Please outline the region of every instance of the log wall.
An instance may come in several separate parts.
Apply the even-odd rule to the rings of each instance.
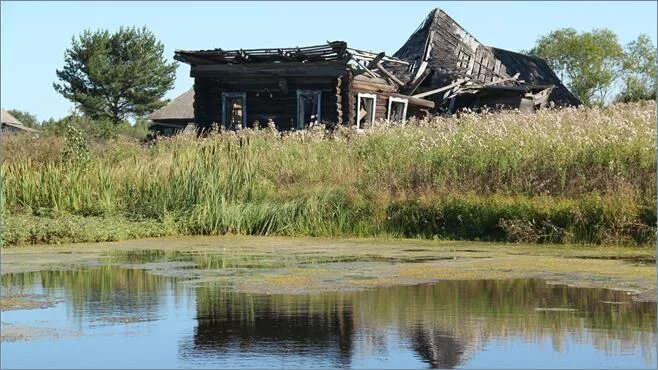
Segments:
[[[336,92],[342,89],[338,86],[338,79],[334,77],[261,78],[257,79],[195,77],[195,102],[194,107],[197,124],[201,127],[209,127],[214,123],[222,123],[222,92],[246,92],[246,121],[248,127],[252,127],[255,121],[259,121],[261,125],[265,124],[268,118],[272,118],[280,131],[295,128],[297,116],[297,90],[321,90],[321,121],[332,122],[340,121],[338,116],[341,106],[341,94]]]

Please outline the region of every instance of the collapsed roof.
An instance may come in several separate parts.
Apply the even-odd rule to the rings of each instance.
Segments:
[[[422,85],[424,89],[451,86],[433,99],[439,103],[457,95],[495,86],[500,89],[507,87],[519,87],[535,93],[545,90],[542,103],[551,102],[559,106],[575,106],[580,104],[579,100],[567,89],[543,59],[497,48],[485,46],[441,10],[437,8],[432,11],[407,41],[393,56],[409,63],[408,69],[397,65],[386,65],[400,78],[409,81],[406,88],[406,93],[411,94]]]

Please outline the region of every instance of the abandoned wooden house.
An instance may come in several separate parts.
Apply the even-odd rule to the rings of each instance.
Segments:
[[[485,46],[477,40],[438,7],[432,11],[402,47],[392,56],[405,61],[408,65],[383,63],[391,71],[401,80],[409,81],[407,85],[401,88],[401,93],[420,98],[425,98],[434,102],[436,111],[453,113],[462,108],[479,108],[485,106],[492,108],[517,108],[526,112],[552,105],[559,106],[578,106],[580,102],[562,83],[549,66],[543,59],[497,48]]]
[[[190,75],[194,78],[194,87],[150,116],[154,123],[151,129],[166,134],[174,133],[193,121],[199,128],[210,128],[214,123],[230,129],[275,124],[278,130],[302,129],[319,122],[355,126],[359,129],[368,128],[376,119],[402,121],[411,116],[420,116],[432,113],[453,113],[463,108],[477,109],[483,107],[531,111],[550,106],[576,106],[581,103],[562,83],[545,61],[539,58],[483,45],[438,7],[431,12],[403,46],[392,56],[349,48],[344,41],[336,41],[317,46],[269,49],[176,51],[174,59],[191,65]]]
[[[276,49],[175,51],[175,59],[191,65],[191,75],[194,79],[194,98],[193,109],[194,121],[200,128],[207,128],[219,123],[226,128],[237,128],[259,126],[263,127],[273,123],[279,130],[302,129],[316,123],[326,123],[332,125],[349,124],[361,129],[369,127],[376,120],[403,120],[410,115],[434,108],[434,102],[398,93],[399,87],[406,84],[385,68],[382,64],[408,66],[408,62],[399,59],[347,47],[346,42],[334,41],[324,45]]]

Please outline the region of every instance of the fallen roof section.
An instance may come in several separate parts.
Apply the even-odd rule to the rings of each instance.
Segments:
[[[496,48],[486,46],[480,42],[439,8],[433,10],[399,50],[392,56],[409,62],[409,67],[387,64],[389,69],[403,80],[412,81],[403,91],[411,94],[422,81],[431,74],[431,88],[447,86],[461,79],[483,84],[498,82],[498,86],[516,86],[525,84],[536,85],[554,85],[549,99],[558,105],[579,105],[580,101],[566,88],[545,61],[539,58]],[[433,73],[426,73],[429,69]]]

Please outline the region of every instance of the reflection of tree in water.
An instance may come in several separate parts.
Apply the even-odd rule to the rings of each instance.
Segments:
[[[446,281],[434,284],[380,288],[365,291],[306,295],[277,295],[267,296],[235,293],[218,287],[206,286],[195,288],[197,324],[192,339],[180,345],[181,357],[220,357],[228,351],[249,351],[274,355],[303,352],[304,356],[324,360],[330,357],[332,366],[348,366],[358,348],[355,341],[373,343],[386,338],[386,329],[399,334],[399,340],[410,344],[414,351],[430,366],[447,368],[458,366],[490,338],[517,337],[536,342],[550,338],[556,351],[562,351],[568,342],[590,343],[605,354],[641,350],[649,363],[655,362],[656,331],[656,303],[636,303],[624,292],[550,285],[540,280],[490,280],[486,281]],[[166,295],[180,296],[182,288],[169,278],[155,276],[140,270],[124,269],[112,266],[85,267],[76,271],[58,271],[2,275],[2,287],[30,291],[33,286],[42,287],[46,293],[58,296],[64,294],[77,320],[92,320],[114,315],[138,315],[145,318],[156,318]],[[536,308],[568,308],[576,311],[541,311]]]
[[[163,298],[175,284],[166,278],[150,274],[143,270],[121,268],[114,266],[83,267],[78,270],[49,271],[9,274],[2,275],[2,282],[4,287],[21,287],[34,286],[41,287],[47,294],[56,296],[58,291],[62,292],[70,306],[74,317],[78,320],[96,320],[108,317],[116,317],[127,316],[148,319],[155,318]]]
[[[256,350],[270,347],[273,351],[301,345],[310,352],[326,357],[333,352],[337,364],[349,364],[356,338],[375,344],[387,327],[400,334],[400,340],[407,341],[422,359],[433,367],[456,367],[491,338],[518,337],[537,342],[550,338],[559,353],[567,341],[590,343],[603,352],[619,352],[620,348],[641,347],[648,352],[655,343],[656,303],[633,303],[627,293],[602,289],[584,289],[548,284],[540,280],[489,280],[485,281],[446,281],[434,284],[380,288],[357,292],[303,296],[265,296],[231,293],[221,289],[197,288],[197,312],[199,320],[194,340],[196,350],[223,352],[232,343],[239,343],[241,347]],[[567,308],[575,311],[543,311],[536,308]]]

